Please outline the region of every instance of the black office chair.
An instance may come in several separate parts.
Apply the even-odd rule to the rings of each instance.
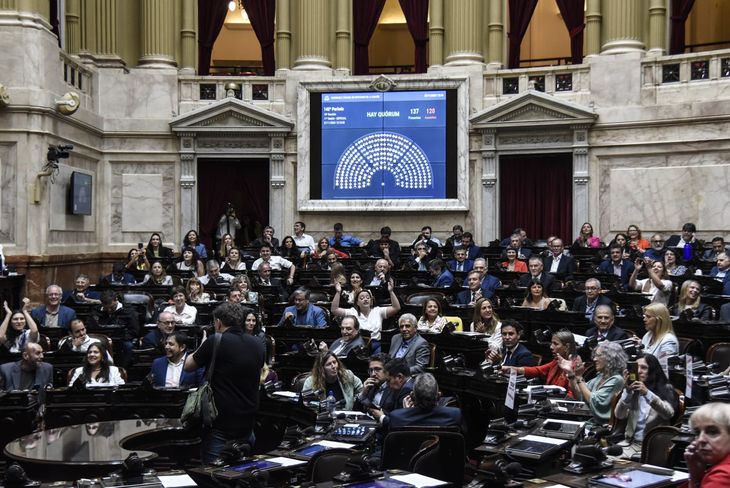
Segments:
[[[310,460],[307,467],[307,478],[313,483],[318,483],[331,481],[333,477],[339,474],[344,470],[347,463],[350,458],[355,453],[352,449],[337,448],[325,450],[315,454]]]
[[[394,469],[411,470],[417,465],[424,473],[419,473],[452,483],[456,486],[461,486],[463,482],[466,457],[465,441],[463,435],[454,428],[436,427],[425,427],[421,426],[392,431],[385,437],[382,454],[382,469]],[[438,439],[438,453],[436,454],[427,448],[434,438]],[[438,462],[428,462],[428,458],[437,455]]]
[[[647,432],[642,444],[641,462],[645,464],[649,464],[668,468],[672,467],[671,461],[673,457],[674,442],[671,440],[681,432],[678,428],[671,426],[658,426]]]

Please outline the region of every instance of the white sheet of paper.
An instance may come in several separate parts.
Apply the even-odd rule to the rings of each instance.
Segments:
[[[326,440],[319,440],[321,441],[314,442],[313,445],[320,445],[331,448],[342,448],[349,449],[354,448],[355,444],[346,443]]]
[[[182,474],[180,475],[158,476],[158,480],[159,479],[163,487],[167,488],[190,487],[194,487],[198,485],[193,480],[188,474]]]
[[[515,397],[516,388],[517,374],[516,369],[510,369],[510,374],[507,392],[505,400],[505,406],[509,409],[514,409]]]
[[[687,354],[686,359],[686,369],[685,373],[686,375],[685,398],[692,398],[692,386],[693,380],[692,376],[693,372],[693,361],[691,356]]]
[[[520,439],[525,440],[545,443],[557,445],[562,445],[567,443],[570,441],[566,440],[560,439],[530,434],[520,438]]]
[[[296,398],[300,395],[298,393],[290,391],[276,391],[272,393],[272,396],[278,396],[286,398]]]
[[[285,467],[306,464],[308,461],[304,461],[285,457],[274,457],[272,458],[267,458],[266,460],[271,462],[275,462],[280,464]]]
[[[442,486],[446,485],[447,483],[443,481],[425,476],[416,473],[412,473],[413,474],[391,476],[389,479],[391,479],[405,483],[407,483],[419,488]]]

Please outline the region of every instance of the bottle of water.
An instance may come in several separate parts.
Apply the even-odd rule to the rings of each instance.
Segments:
[[[334,413],[336,404],[336,400],[332,390],[330,390],[325,400],[325,408],[327,412],[331,415]]]

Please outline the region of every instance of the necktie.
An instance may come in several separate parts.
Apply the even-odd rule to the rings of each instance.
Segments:
[[[457,271],[463,271],[463,264],[461,263],[460,262],[457,266]]]
[[[476,293],[477,292],[473,291],[471,293],[471,302],[475,302],[476,300]]]
[[[512,352],[511,350],[506,350],[506,352],[504,356],[503,364],[506,364],[509,360],[511,356]]]

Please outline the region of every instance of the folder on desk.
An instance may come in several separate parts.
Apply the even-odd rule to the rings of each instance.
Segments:
[[[600,475],[589,479],[587,486],[601,488],[605,487],[622,488],[646,488],[660,486],[671,480],[672,476],[652,473],[638,469],[629,470]]]
[[[558,452],[569,445],[569,440],[546,437],[535,435],[528,435],[523,437],[517,442],[505,448],[506,454],[516,457],[531,459],[536,460],[541,460]]]

